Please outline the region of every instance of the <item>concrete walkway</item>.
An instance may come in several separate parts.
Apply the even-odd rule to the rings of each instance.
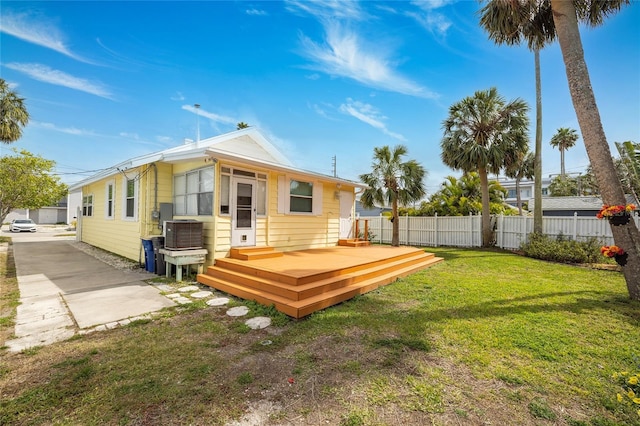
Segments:
[[[46,240],[13,238],[13,248],[21,303],[18,307],[15,330],[16,339],[5,342],[11,352],[18,352],[31,347],[45,345],[66,339],[87,328],[128,319],[176,305],[172,300],[160,294],[159,289],[142,281],[156,276],[145,272],[119,270],[81,251],[69,240]]]

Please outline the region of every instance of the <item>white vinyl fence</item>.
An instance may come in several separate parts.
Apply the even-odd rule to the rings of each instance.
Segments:
[[[444,246],[467,247],[481,247],[481,215],[475,216],[439,217],[411,217],[407,216],[399,218],[400,244],[404,245],[433,247]],[[576,215],[569,217],[543,217],[543,233],[554,238],[561,235],[566,238],[581,241],[596,237],[603,245],[613,245],[613,239],[608,220],[600,220],[595,217],[580,217]],[[529,234],[533,232],[533,217],[519,216],[497,216],[492,219],[494,224],[496,240],[496,246],[505,249],[517,249],[526,242]],[[368,220],[368,229],[374,243],[391,243],[392,233],[392,224],[388,217],[363,217],[359,219],[359,230],[364,230],[364,220]],[[633,217],[636,226],[640,228],[640,219],[636,213]]]

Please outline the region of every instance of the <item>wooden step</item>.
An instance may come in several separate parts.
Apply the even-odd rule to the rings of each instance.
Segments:
[[[320,293],[310,297],[306,297],[299,300],[293,300],[285,296],[262,290],[254,287],[250,287],[218,277],[213,277],[207,274],[198,274],[198,282],[205,284],[225,292],[245,299],[254,300],[259,303],[269,306],[274,305],[277,310],[295,318],[300,318],[322,309],[350,299],[358,295],[364,294],[396,280],[401,277],[408,275],[433,265],[442,261],[444,259],[428,256],[420,262],[407,265],[374,277],[361,280],[352,278],[342,280],[346,285]]]
[[[397,254],[391,253],[389,258],[360,262],[346,268],[337,268],[323,271],[319,273],[310,273],[303,276],[292,276],[280,270],[272,268],[259,268],[254,264],[230,258],[222,258],[216,260],[215,265],[224,268],[256,277],[275,281],[292,285],[301,285],[362,270],[416,256],[417,255],[424,256],[425,252],[419,250],[414,252],[402,253]],[[430,252],[428,255],[433,256]],[[365,246],[364,250],[368,249]]]
[[[279,280],[274,280],[267,277],[260,277],[220,266],[208,266],[207,275],[214,278],[232,282],[266,292],[276,294],[291,300],[300,300],[353,284],[391,272],[417,264],[423,264],[427,261],[433,259],[434,255],[430,253],[421,253],[420,255],[412,256],[371,265],[367,268],[354,271],[338,270],[338,274],[300,284],[292,284]]]
[[[359,239],[341,239],[338,241],[338,245],[341,246],[354,247],[358,247],[369,246],[371,242]]]
[[[230,253],[230,257],[235,259],[242,260],[250,260],[272,258],[279,257],[283,256],[283,252],[277,251],[272,247],[265,246],[263,247],[247,247],[231,248]]]

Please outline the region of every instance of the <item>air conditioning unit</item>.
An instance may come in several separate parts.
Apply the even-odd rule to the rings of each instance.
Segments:
[[[195,220],[176,220],[164,222],[164,234],[165,238],[164,245],[166,249],[178,250],[199,249],[203,247],[203,223]]]

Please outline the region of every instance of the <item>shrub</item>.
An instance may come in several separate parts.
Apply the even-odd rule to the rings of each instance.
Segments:
[[[529,235],[528,242],[524,243],[521,248],[526,256],[539,259],[563,263],[580,264],[602,262],[602,257],[600,251],[601,243],[595,238],[591,238],[585,241],[575,241],[562,235],[560,235],[555,239],[546,235],[533,233]]]

